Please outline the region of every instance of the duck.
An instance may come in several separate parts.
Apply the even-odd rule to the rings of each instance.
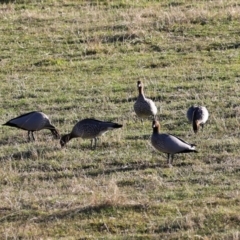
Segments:
[[[134,110],[137,116],[142,119],[145,119],[151,116],[155,119],[157,112],[157,108],[154,102],[150,99],[145,97],[143,89],[144,86],[142,82],[141,81],[137,81],[137,85],[139,93],[139,94],[135,103],[134,104]]]
[[[209,113],[206,107],[202,106],[191,106],[187,111],[187,118],[188,120],[192,125],[194,133],[196,133],[200,130],[199,129],[201,125],[202,129],[204,128],[204,124],[207,122],[209,115]]]
[[[33,111],[21,115],[8,121],[5,123],[3,125],[17,128],[28,131],[28,141],[31,141],[31,136],[33,141],[35,141],[34,133],[35,131],[39,131],[43,129],[47,129],[51,131],[52,135],[56,138],[60,139],[60,135],[59,132],[51,123],[48,116],[44,113],[39,111]]]
[[[79,138],[87,139],[91,139],[91,147],[93,147],[93,140],[95,141],[94,148],[96,149],[97,142],[97,138],[99,137],[108,131],[113,129],[117,129],[122,127],[123,125],[117,123],[104,121],[97,120],[97,119],[88,118],[80,121],[76,123],[71,132],[62,136],[60,140],[60,144],[63,148],[71,139],[81,137]]]
[[[151,138],[151,143],[154,148],[159,151],[167,154],[167,162],[170,166],[172,164],[174,156],[174,154],[185,153],[193,152],[197,152],[196,148],[195,150],[196,145],[194,144],[190,144],[180,138],[177,137],[170,134],[160,133],[160,124],[157,120],[153,120],[152,125],[153,132]]]

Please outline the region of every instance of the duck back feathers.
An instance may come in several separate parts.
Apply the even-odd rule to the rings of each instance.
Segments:
[[[21,115],[17,117],[12,119],[2,125],[4,125],[9,126],[21,129],[31,132],[34,140],[33,132],[35,131],[39,131],[43,129],[49,129],[55,137],[60,138],[60,135],[58,131],[51,123],[47,115],[42,112],[34,111],[27,113]]]
[[[121,128],[122,126],[122,125],[115,123],[110,122],[106,122],[94,119],[86,119],[79,121],[73,128],[71,134],[72,137],[90,138],[90,139],[96,137],[100,136],[109,130],[111,130],[115,128]]]
[[[47,115],[41,112],[33,111],[19,116],[10,120],[4,124],[3,125],[11,126],[25,130],[32,131],[38,131],[42,129],[55,129],[55,127],[51,124],[49,119]]]
[[[191,106],[188,110],[187,112],[187,116],[188,120],[192,125],[194,132],[197,133],[201,125],[203,129],[205,123],[207,122],[209,115],[207,108],[203,106]]]
[[[75,125],[70,133],[62,136],[60,143],[62,147],[66,145],[66,143],[72,139],[72,138],[76,138],[79,137],[85,139],[95,139],[95,148],[96,146],[96,138],[102,135],[108,131],[114,129],[120,128],[123,126],[122,125],[117,123],[111,122],[102,121],[94,119],[88,118],[89,119],[84,119],[80,121],[76,124]]]
[[[190,144],[182,139],[172,135],[168,134],[159,134],[153,133],[152,137],[151,138],[152,146],[153,144],[154,148],[162,152],[172,154],[181,153],[192,152],[196,152],[195,147],[197,145],[191,144]]]
[[[153,131],[151,138],[151,142],[153,147],[157,150],[161,152],[166,153],[169,155],[172,155],[172,159],[174,154],[183,153],[193,152],[197,152],[195,149],[196,144],[190,144],[182,139],[177,137],[170,134],[160,133],[160,125],[158,121],[154,120],[152,125]],[[169,157],[168,159],[168,161],[170,161]]]

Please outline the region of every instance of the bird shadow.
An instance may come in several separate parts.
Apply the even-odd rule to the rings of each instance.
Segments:
[[[193,166],[193,163],[191,162],[178,162],[174,163],[174,161],[172,165],[174,167],[188,167]]]
[[[49,147],[39,148],[37,147],[31,150],[20,151],[16,152],[3,156],[0,157],[0,162],[3,161],[19,161],[29,159],[35,160],[42,156],[44,153],[44,155],[48,153],[49,152],[55,151],[59,151],[60,148],[55,146],[51,146],[53,147]]]
[[[17,136],[10,136],[2,137],[0,141],[0,145],[3,146],[11,145],[15,144],[19,144],[36,143],[36,145],[38,141],[43,141],[45,142],[49,140],[54,141],[58,140],[60,139],[55,139],[50,133],[49,135],[45,135],[38,138],[36,136],[36,140],[35,141],[31,140],[29,141],[27,138],[27,134],[26,136],[22,136],[22,135],[15,137]]]
[[[84,217],[88,217],[93,214],[112,211],[118,209],[131,210],[137,212],[141,212],[145,209],[149,208],[147,204],[119,204],[113,203],[107,200],[99,204],[80,207],[70,209],[66,210],[60,210],[56,212],[48,214],[47,215],[39,214],[35,211],[33,211],[35,217],[31,218],[33,222],[38,223],[42,223],[58,221],[60,219],[72,219],[80,217],[78,216]],[[20,220],[22,221],[25,220],[29,219],[29,212],[24,213],[21,211],[15,211],[15,212],[11,214],[10,213],[14,210],[6,208],[8,209],[3,209],[5,213],[5,217],[0,218],[0,223],[5,221],[10,222],[16,222]],[[34,206],[28,205],[24,207],[27,207],[34,210]],[[103,225],[98,227],[105,227],[104,223]]]
[[[128,140],[146,140],[150,139],[150,136],[152,135],[146,134],[145,135],[139,136],[140,135],[126,136],[127,141]]]
[[[10,159],[12,160],[19,161],[17,160],[22,160],[27,158],[31,158],[32,153],[30,152],[32,151],[22,151],[20,152],[13,153],[11,154],[6,156],[0,157],[0,161],[6,161]]]
[[[15,138],[11,137],[2,137],[0,141],[0,145],[4,146],[9,145],[10,145],[17,142],[19,144],[28,143],[28,141],[22,138],[18,138],[16,142],[16,138],[14,137]]]
[[[158,164],[160,163],[155,164],[141,163],[143,164],[135,163],[124,165],[113,163],[109,163],[111,164],[106,164],[110,167],[109,168],[101,169],[92,169],[85,173],[86,176],[96,177],[100,175],[109,175],[113,173],[120,172],[125,172],[142,170],[149,169],[155,169],[160,167],[162,168],[166,168],[169,166],[165,164]],[[112,167],[113,166],[115,167]]]
[[[130,98],[122,99],[114,99],[110,101],[114,103],[116,104],[120,103],[124,103],[135,102],[137,99],[137,97],[128,97]]]
[[[114,163],[110,163],[105,165],[104,169],[100,169],[93,165],[86,165],[73,169],[71,169],[71,173],[67,177],[70,178],[82,175],[89,177],[93,177],[93,178],[104,175],[110,175],[114,173],[121,172],[127,172],[143,170],[148,169],[154,169],[159,168],[163,169],[165,168],[169,168],[169,165],[168,165],[164,163],[151,164],[145,163],[140,164],[138,163],[126,164]],[[50,175],[43,176],[39,176],[39,180],[59,179],[64,178],[67,176],[64,174],[62,174],[62,169],[52,169],[49,171],[53,172],[53,170],[54,170],[55,173]]]
[[[72,219],[76,218],[80,216],[89,216],[95,213],[100,213],[108,211],[113,209],[118,209],[131,210],[137,212],[142,212],[142,211],[147,209],[149,205],[145,204],[123,204],[123,205],[110,202],[106,200],[107,201],[94,205],[92,205],[80,207],[76,207],[71,209],[65,210],[60,210],[57,212],[52,213],[44,216],[36,216],[36,214],[32,220],[36,223],[44,223],[57,221],[60,219]],[[29,219],[29,214],[23,215],[25,214],[22,214],[16,213],[14,217],[13,218],[11,214],[5,218],[4,217],[4,221],[12,222],[26,219],[25,220]],[[103,225],[103,229],[105,227],[104,223]],[[0,222],[2,221],[1,219]]]
[[[94,146],[92,148],[91,144],[86,143],[82,144],[79,142],[80,143],[75,143],[71,145],[71,144],[65,146],[61,149],[72,149],[85,151],[96,151],[106,149],[113,148],[117,148],[122,146],[121,143],[117,142],[110,142],[112,143],[105,142],[101,142],[101,140],[100,139],[97,143],[96,149]]]
[[[7,4],[15,2],[15,0],[0,0],[0,4]]]

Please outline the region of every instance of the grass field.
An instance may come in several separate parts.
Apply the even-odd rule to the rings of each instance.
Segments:
[[[0,150],[0,239],[236,239],[240,239],[240,149],[239,129],[240,109],[240,27],[240,4],[235,0],[164,0],[160,1],[142,0],[135,1],[127,0],[60,1],[50,0],[37,1],[22,0],[0,2],[0,90],[0,124],[4,123],[10,119],[28,111],[40,110],[47,114],[62,134],[68,133],[78,120],[89,117],[122,123],[124,128],[106,133],[98,143],[96,151],[91,149],[89,140],[75,139],[69,142],[66,148],[61,149],[59,140],[53,140],[50,131],[44,130],[36,133],[36,142],[27,142],[27,132],[1,125]],[[155,151],[150,144],[151,120],[142,122],[134,115],[133,106],[138,93],[136,84],[139,79],[145,83],[145,95],[154,100],[158,108],[158,115],[163,132],[174,134],[197,145],[198,153],[177,155],[171,169],[166,165],[166,155]],[[193,104],[201,104],[208,108],[210,116],[204,130],[195,135],[186,118],[186,110]]]

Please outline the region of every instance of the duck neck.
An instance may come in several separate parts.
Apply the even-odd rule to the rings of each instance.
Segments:
[[[60,138],[60,135],[58,131],[54,128],[55,129],[50,129],[51,132],[54,137],[59,138]]]
[[[199,129],[200,122],[197,120],[193,120],[193,129],[196,134]]]
[[[157,133],[158,135],[159,131],[159,127],[158,126],[153,128],[153,133]]]
[[[143,92],[143,88],[144,87],[140,86],[138,87],[139,95],[144,95]]]

